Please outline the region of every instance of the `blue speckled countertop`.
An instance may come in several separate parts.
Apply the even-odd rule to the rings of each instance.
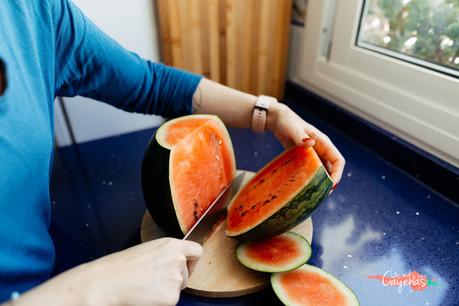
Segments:
[[[343,179],[335,191],[314,214],[313,255],[309,263],[319,266],[340,278],[357,294],[362,305],[459,305],[459,206],[445,199],[343,134],[324,124],[320,119],[301,114],[306,119],[328,134],[346,158],[347,162]],[[148,130],[58,149],[56,153],[52,184],[53,210],[52,231],[57,250],[56,273],[73,266],[138,243],[140,222],[145,210],[140,184],[140,166],[144,149],[153,130]],[[282,148],[270,134],[257,135],[245,130],[230,130],[236,153],[238,168],[256,171],[280,152]],[[179,305],[279,305],[278,301],[270,290],[240,298],[222,299],[201,298],[183,294]],[[384,286],[378,279],[368,279],[368,275],[380,275],[393,276],[405,274],[415,270],[436,282],[422,291],[413,291],[410,287]]]

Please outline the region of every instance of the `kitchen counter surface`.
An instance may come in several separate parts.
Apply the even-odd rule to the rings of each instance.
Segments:
[[[347,162],[342,181],[334,192],[313,215],[314,228],[312,245],[313,255],[309,263],[327,270],[345,282],[358,296],[362,305],[459,305],[459,206],[449,201],[340,132],[327,125],[319,119],[300,112],[302,116],[325,132],[342,152]],[[144,149],[153,130],[138,132],[57,149],[53,172],[52,191],[53,221],[51,227],[57,251],[55,273],[140,242],[139,233],[140,222],[145,210],[140,184],[140,166]],[[271,134],[257,135],[245,130],[230,129],[235,150],[238,168],[255,171],[281,152],[282,148]],[[179,305],[279,305],[278,300],[269,289],[260,293],[238,298],[224,299],[203,298],[183,294]],[[408,286],[384,286],[380,279],[367,277],[378,276],[395,277],[416,272],[427,276],[430,285],[420,292]]]

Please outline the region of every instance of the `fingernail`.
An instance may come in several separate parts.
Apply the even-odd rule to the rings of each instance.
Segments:
[[[308,137],[303,139],[302,138],[302,142],[306,142],[312,139],[313,138]]]

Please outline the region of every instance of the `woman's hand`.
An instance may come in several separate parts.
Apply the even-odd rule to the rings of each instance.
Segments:
[[[270,106],[267,122],[267,129],[272,131],[285,148],[295,145],[313,146],[324,164],[332,179],[335,187],[341,179],[345,163],[344,158],[328,137],[312,125],[307,123],[287,106],[281,103],[277,103]]]
[[[345,162],[343,157],[327,136],[311,125],[306,122],[297,115],[288,107],[281,103],[275,103],[270,106],[267,121],[267,129],[272,131],[285,147],[289,147],[295,144],[298,145],[313,146],[330,174],[335,186],[340,181],[342,174]],[[193,113],[214,114],[219,116],[227,126],[239,128],[250,128],[253,110],[257,97],[253,95],[230,88],[207,79],[203,79],[200,83],[196,91],[193,96]]]
[[[189,275],[187,262],[196,260],[202,255],[202,247],[194,242],[168,238],[164,238],[136,246],[121,252],[104,257],[89,264],[87,269],[90,275],[89,284],[94,294],[94,305],[131,305],[135,306],[168,305],[174,305],[178,303],[181,289],[186,288]],[[107,304],[107,299],[112,302]]]
[[[26,293],[16,300],[13,305],[36,305],[42,303],[49,305],[78,305],[145,306],[174,305],[178,302],[181,290],[186,287],[190,271],[187,265],[197,260],[202,254],[202,248],[198,243],[169,238],[163,238],[135,246],[123,251],[106,256],[89,263],[81,265],[62,274]]]

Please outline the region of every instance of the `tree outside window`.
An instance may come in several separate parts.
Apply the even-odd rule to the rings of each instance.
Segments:
[[[371,44],[454,69],[459,70],[459,0],[367,0],[366,9],[361,25],[359,40]]]

